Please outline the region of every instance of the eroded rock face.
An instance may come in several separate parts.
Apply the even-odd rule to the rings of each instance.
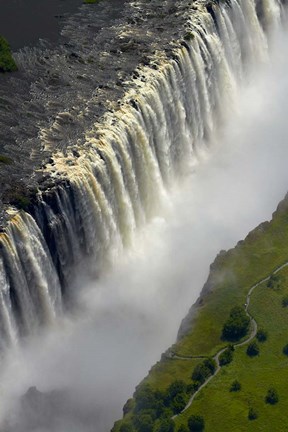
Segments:
[[[186,10],[191,7],[186,0],[176,5],[172,0],[161,2],[157,0],[126,3],[122,0],[108,0],[89,7],[83,6],[78,13],[65,20],[60,45],[54,48],[43,42],[38,47],[21,50],[15,56],[19,71],[16,75],[0,78],[0,155],[10,158],[8,163],[0,162],[0,207],[2,211],[0,222],[2,226],[7,216],[3,210],[8,204],[17,201],[19,197],[30,198],[39,187],[45,190],[53,185],[58,178],[53,177],[52,181],[44,170],[46,164],[53,163],[52,155],[56,152],[66,152],[84,145],[86,133],[105,112],[119,109],[121,105],[121,96],[133,85],[131,81],[146,79],[134,70],[139,65],[149,65],[156,69],[166,55],[172,56],[174,43],[185,34]]]

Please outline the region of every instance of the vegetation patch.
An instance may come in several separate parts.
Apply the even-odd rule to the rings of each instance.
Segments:
[[[258,415],[257,410],[256,412],[255,408],[251,407],[250,406],[248,414],[248,418],[249,420],[253,420],[257,419]]]
[[[241,390],[241,385],[239,381],[238,380],[234,380],[231,385],[230,388],[230,392],[236,392]]]
[[[250,234],[232,250],[219,254],[212,266],[202,299],[199,303],[191,325],[191,329],[173,348],[174,358],[165,358],[152,368],[148,376],[141,385],[149,382],[155,392],[159,391],[166,393],[174,377],[180,378],[186,385],[188,399],[195,390],[196,381],[191,377],[203,379],[206,373],[202,356],[212,357],[227,345],[227,337],[224,330],[226,324],[238,319],[238,314],[244,318],[247,295],[252,286],[268,277],[270,278],[255,288],[250,297],[249,313],[256,321],[258,328],[257,336],[250,342],[262,352],[252,358],[246,354],[248,344],[236,347],[233,352],[233,361],[225,365],[194,398],[189,408],[173,419],[176,432],[189,432],[188,419],[192,416],[199,416],[205,419],[205,430],[216,432],[230,431],[245,432],[255,432],[264,430],[278,432],[288,430],[288,418],[285,413],[288,402],[287,384],[288,378],[288,357],[282,348],[288,345],[288,313],[282,299],[288,298],[288,267],[283,267],[276,275],[272,272],[288,261],[288,198],[279,205],[270,223],[262,224]],[[246,336],[237,335],[241,342],[248,338],[251,330],[249,326],[245,328]],[[118,432],[121,423],[131,419],[133,415],[130,411],[114,430]],[[153,424],[153,432],[157,431],[157,417]],[[188,360],[180,360],[179,356],[186,356]]]
[[[17,66],[12,56],[11,50],[9,45],[7,41],[4,37],[0,36],[0,72],[10,72],[15,71],[17,70]]]
[[[246,352],[248,356],[253,357],[258,356],[260,352],[258,344],[254,341],[250,343],[249,342],[248,348],[247,346]]]
[[[13,160],[10,158],[4,155],[0,155],[0,163],[4,164],[9,165],[13,163]]]
[[[229,345],[227,349],[219,356],[219,362],[220,366],[224,366],[232,362],[233,359],[234,349],[233,345]]]
[[[222,334],[222,339],[230,341],[237,341],[243,337],[247,334],[249,328],[250,320],[246,314],[244,308],[239,306],[236,306],[231,309],[229,318],[225,323],[223,327]]]
[[[268,332],[265,330],[261,328],[257,331],[256,337],[258,341],[262,343],[266,341],[268,336]]]

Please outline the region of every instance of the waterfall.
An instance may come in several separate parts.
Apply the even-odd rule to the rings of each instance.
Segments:
[[[276,0],[232,0],[228,2],[195,2],[188,13],[184,38],[169,58],[158,51],[155,55],[155,67],[145,66],[137,68],[127,91],[117,109],[113,109],[85,132],[85,142],[75,146],[67,153],[55,152],[50,162],[44,169],[54,185],[38,193],[29,209],[29,213],[22,211],[13,216],[4,232],[0,234],[0,325],[3,344],[17,343],[18,337],[33,332],[39,325],[51,323],[65,306],[65,299],[70,297],[70,286],[81,265],[85,265],[91,275],[97,275],[111,265],[124,248],[131,244],[136,230],[160,212],[166,204],[170,189],[178,178],[192,171],[201,159],[202,153],[212,145],[212,138],[224,122],[227,111],[233,109],[238,87],[249,72],[249,64],[265,62],[268,56],[269,37],[281,21],[281,4]],[[51,128],[42,130],[43,147],[49,148],[52,134],[62,133],[69,119],[68,113],[60,113]]]

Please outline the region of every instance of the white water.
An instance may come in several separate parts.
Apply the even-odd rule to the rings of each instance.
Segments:
[[[12,268],[19,268],[14,277],[23,281],[17,285],[26,287],[26,278],[23,274],[23,259],[33,255],[33,247],[44,252],[32,261],[31,279],[37,288],[37,297],[35,301],[29,297],[30,284],[21,295],[26,302],[22,307],[26,330],[32,332],[39,322],[34,305],[40,305],[45,314],[42,319],[50,327],[39,336],[30,337],[8,352],[1,371],[2,418],[15,399],[33,385],[44,391],[69,387],[79,409],[90,410],[86,423],[77,425],[67,414],[50,430],[93,431],[105,431],[121,413],[121,407],[136,385],[159,356],[174,341],[181,320],[197,297],[207,276],[209,266],[220,249],[231,247],[258,223],[268,218],[286,192],[288,176],[285,164],[288,154],[286,143],[287,127],[282,112],[286,112],[287,86],[285,74],[285,40],[277,40],[271,63],[259,69],[259,61],[267,58],[266,40],[249,7],[245,12],[245,31],[250,38],[244,41],[246,56],[257,56],[255,69],[247,75],[239,91],[233,71],[242,76],[238,55],[240,46],[235,38],[233,53],[223,59],[220,42],[215,36],[205,35],[206,44],[198,35],[197,48],[192,52],[194,72],[186,58],[188,53],[182,49],[180,65],[186,72],[186,87],[182,83],[178,65],[164,69],[162,77],[152,78],[146,94],[138,97],[142,115],[127,110],[117,115],[119,124],[105,134],[111,144],[95,143],[99,146],[97,154],[93,151],[93,131],[87,136],[92,148],[69,169],[63,159],[57,158],[57,169],[68,172],[76,191],[78,212],[73,209],[67,193],[60,189],[58,204],[65,222],[61,227],[56,213],[44,203],[47,219],[56,227],[59,259],[65,271],[69,273],[68,256],[72,263],[80,259],[83,241],[87,253],[98,259],[98,267],[115,260],[114,270],[102,275],[98,282],[91,282],[81,274],[79,286],[79,311],[72,317],[53,319],[56,304],[59,309],[59,282],[52,265],[41,265],[42,254],[47,253],[44,241],[31,221],[21,228],[19,238],[15,233],[22,221],[13,222],[11,236],[18,240],[6,247],[15,258]],[[9,297],[4,294],[9,291],[7,278],[3,277],[3,323],[11,341],[18,338]],[[227,124],[220,134],[215,127],[215,121]],[[189,105],[185,96],[188,88],[195,104]],[[203,60],[196,54],[199,49],[207,61],[205,73]],[[79,224],[83,228],[84,238],[76,237]],[[223,14],[232,39],[233,32],[227,16]],[[223,30],[223,44],[229,52],[229,43]],[[179,141],[183,145],[180,156],[175,155]],[[116,136],[118,144],[117,156],[112,143]],[[177,179],[176,173],[185,171],[186,177]],[[132,145],[138,157],[130,158]],[[253,44],[253,34],[258,42],[256,50]],[[158,145],[157,159],[152,150]],[[143,133],[147,123],[151,129]],[[63,232],[70,241],[64,242]],[[210,151],[204,146],[209,141]]]

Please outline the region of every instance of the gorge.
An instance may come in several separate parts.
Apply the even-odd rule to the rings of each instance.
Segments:
[[[163,3],[161,9],[157,2],[149,2],[153,26],[153,8],[158,5],[154,18],[171,20],[174,25],[183,19],[182,41],[173,39],[173,29],[162,28],[159,44],[127,83],[121,76],[121,63],[117,69],[118,88],[115,99],[108,103],[106,97],[113,90],[111,83],[97,85],[93,80],[95,57],[89,59],[89,46],[84,54],[72,51],[65,63],[73,62],[80,84],[55,96],[58,89],[68,82],[63,58],[58,53],[43,60],[63,67],[64,73],[50,77],[53,86],[45,93],[44,84],[37,75],[29,107],[31,121],[27,119],[28,137],[25,141],[24,124],[12,125],[7,134],[19,132],[20,142],[28,142],[26,152],[36,156],[28,163],[23,156],[23,176],[29,178],[29,195],[20,186],[15,192],[6,181],[3,196],[3,231],[0,235],[1,325],[1,342],[3,353],[2,386],[4,419],[12,401],[33,385],[46,391],[68,387],[80,408],[82,403],[89,412],[83,423],[70,425],[66,414],[51,430],[64,430],[68,423],[72,430],[106,430],[119,415],[121,406],[150,366],[175,339],[180,320],[197,297],[206,278],[209,264],[220,249],[230,247],[264,218],[268,218],[287,190],[285,124],[281,111],[285,105],[285,35],[282,29],[281,3],[274,1],[240,1],[183,3]],[[148,45],[151,40],[151,30],[144,18],[141,25],[141,8],[146,11],[147,5],[136,2],[130,5],[133,32],[122,23],[120,34],[121,52],[128,53],[129,68],[136,69],[130,57],[143,42]],[[18,53],[18,62],[29,59],[34,66],[43,61],[36,52]],[[109,55],[102,54],[103,62],[124,61],[117,50]],[[35,139],[35,118],[39,120],[39,134]],[[12,429],[17,430],[19,420],[12,417]],[[8,202],[22,208],[21,213],[8,206]],[[41,150],[47,158],[40,169]],[[47,113],[51,114],[48,127],[43,120]],[[275,137],[275,148],[271,152],[271,136]],[[107,71],[102,64],[99,74],[104,76]],[[45,107],[42,112],[36,112],[42,102]]]

